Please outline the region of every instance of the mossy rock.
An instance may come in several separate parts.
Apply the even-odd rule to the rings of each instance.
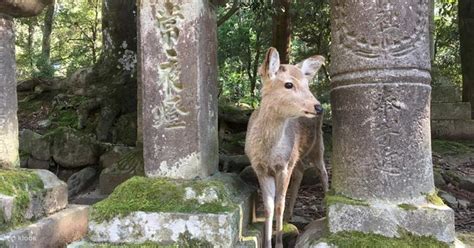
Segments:
[[[218,179],[198,180],[184,181],[159,178],[149,178],[137,176],[130,179],[116,188],[112,194],[106,199],[94,205],[91,212],[91,219],[97,222],[109,220],[117,216],[125,216],[133,212],[162,212],[185,213],[221,213],[234,211],[237,207],[234,196],[239,192],[232,192],[231,187],[232,182],[225,182]]]
[[[443,155],[449,155],[468,154],[474,154],[474,143],[466,142],[459,142],[443,140],[433,140],[432,143],[432,150],[436,153]]]
[[[391,238],[376,234],[372,234],[359,232],[338,232],[340,233],[331,234],[327,237],[317,241],[317,243],[321,242],[325,242],[329,244],[334,245],[339,248],[366,248],[373,247],[396,248],[447,248],[450,246],[447,244],[439,241],[432,237],[421,236],[417,236],[405,233],[404,233],[398,238]]]
[[[115,143],[123,144],[127,145],[132,146],[136,145],[137,135],[137,117],[136,113],[131,113],[120,116],[118,120],[116,121],[114,129],[112,133],[113,141]]]
[[[22,169],[18,170],[0,169],[0,194],[6,196],[14,197],[14,203],[11,218],[10,220],[6,220],[3,211],[0,215],[0,232],[8,230],[16,226],[22,225],[28,221],[25,216],[25,212],[27,211],[31,199],[31,195],[40,192],[44,191],[44,184],[40,177],[34,172]]]

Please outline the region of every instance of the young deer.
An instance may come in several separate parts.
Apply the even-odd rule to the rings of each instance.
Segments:
[[[325,61],[323,56],[313,56],[296,65],[280,65],[279,54],[275,48],[270,48],[259,71],[263,83],[261,107],[255,110],[250,119],[247,132],[245,150],[257,175],[261,189],[265,208],[265,247],[271,248],[272,226],[274,212],[276,216],[276,248],[282,248],[282,238],[283,215],[285,208],[285,198],[291,176],[294,169],[296,167],[292,185],[289,209],[286,219],[291,216],[298,189],[303,175],[303,163],[308,161],[317,166],[321,173],[324,190],[328,189],[327,175],[323,159],[324,150],[321,130],[323,110],[320,103],[310,91],[308,85]]]

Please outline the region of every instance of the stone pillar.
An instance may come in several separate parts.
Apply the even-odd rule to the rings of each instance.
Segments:
[[[185,179],[202,178],[206,177],[217,171],[218,161],[217,117],[217,63],[216,48],[217,42],[215,13],[208,0],[141,0],[139,4],[139,74],[142,92],[142,123],[145,172],[147,176]]]
[[[19,144],[18,137],[17,103],[16,80],[15,41],[14,43],[14,26],[13,17],[27,17],[36,15],[40,13],[44,7],[51,3],[52,0],[33,0],[29,1],[19,0],[7,0],[0,2],[0,168],[11,168],[19,166],[19,159],[18,148]]]
[[[13,18],[9,16],[0,13],[0,168],[10,168],[19,166],[18,140],[17,100],[15,69],[15,51]]]
[[[333,232],[344,231],[358,231],[376,233],[391,237],[400,235],[400,230],[406,231],[419,235],[433,236],[444,242],[452,242],[454,238],[454,218],[452,210],[445,206],[436,206],[428,200],[435,198],[435,189],[433,181],[430,128],[430,93],[429,6],[429,0],[411,1],[393,0],[362,1],[346,0],[333,0],[331,4],[332,15],[331,22],[332,33],[331,62],[332,87],[331,94],[333,117],[333,174],[332,187],[335,194],[336,204],[328,206],[329,231]],[[342,197],[347,201],[336,201]]]

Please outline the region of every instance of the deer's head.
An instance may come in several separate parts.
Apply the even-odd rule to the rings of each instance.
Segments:
[[[309,89],[309,84],[312,80],[325,61],[324,57],[318,55],[310,57],[295,65],[285,64],[280,64],[279,54],[276,49],[272,47],[267,51],[265,59],[259,70],[263,85],[262,90],[262,103],[274,110],[278,115],[285,118],[306,117],[312,118],[322,113],[323,109],[320,102],[318,101]]]

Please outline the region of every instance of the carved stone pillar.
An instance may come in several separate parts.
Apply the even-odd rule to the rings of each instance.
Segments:
[[[149,1],[140,1],[139,12],[139,78],[141,82],[142,96],[142,123],[145,172],[147,176],[187,179],[198,177],[203,178],[209,176],[217,170],[218,160],[217,117],[217,75],[216,50],[217,42],[215,14],[208,0],[151,0]]]
[[[329,232],[350,231],[358,231],[376,233],[392,237],[400,235],[401,231],[406,231],[419,235],[433,236],[444,242],[452,242],[454,238],[454,216],[452,210],[445,205],[437,206],[432,203],[435,191],[432,168],[430,126],[430,93],[429,6],[429,0],[408,1],[394,0],[361,1],[351,0],[335,0],[331,2],[332,18],[332,27],[331,65],[332,85],[331,96],[333,116],[333,173],[332,188],[337,197],[350,198],[345,202],[332,201],[328,208]],[[409,210],[403,207],[410,206]]]

